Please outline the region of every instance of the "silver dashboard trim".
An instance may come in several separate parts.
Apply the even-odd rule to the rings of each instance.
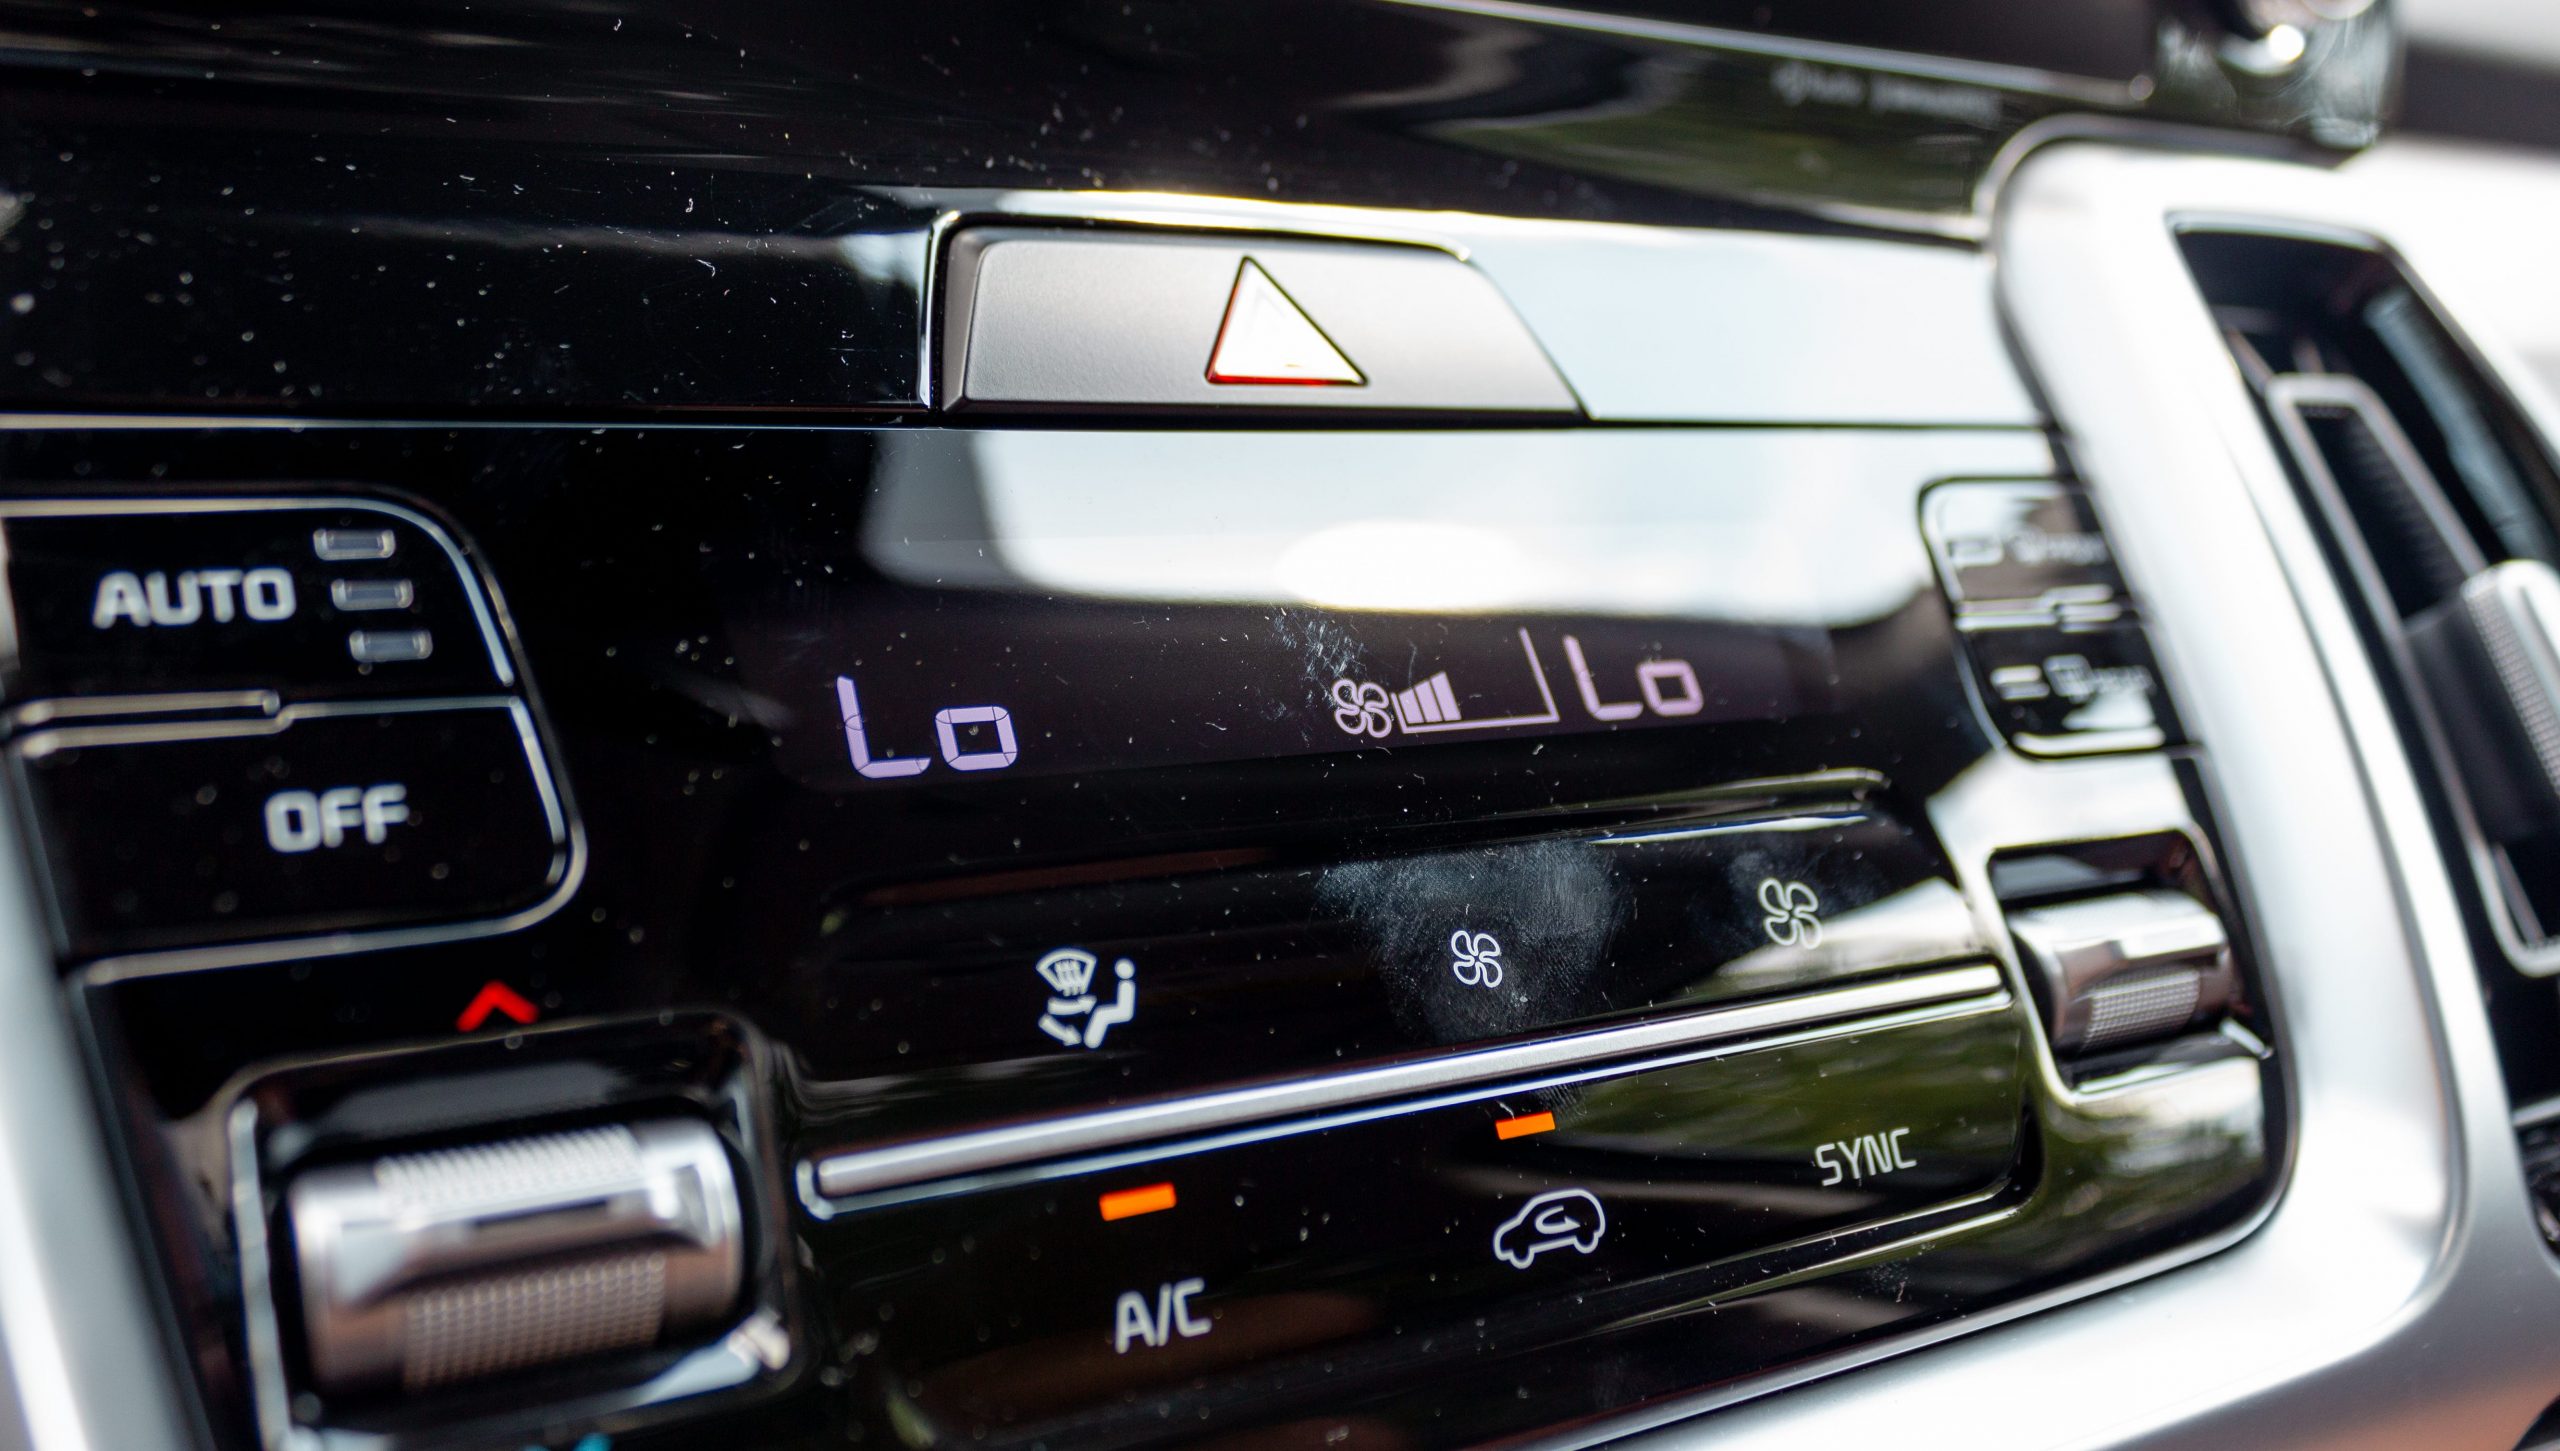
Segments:
[[[109,1159],[106,1113],[94,1102],[60,981],[44,946],[43,915],[23,850],[0,850],[0,1020],[9,1027],[8,1051],[0,1052],[0,1447],[24,1446],[47,1451],[149,1451],[198,1445],[193,1416],[182,1407],[137,1232]]]
[[[1035,1159],[1071,1158],[1154,1139],[1204,1134],[1250,1121],[1309,1115],[1359,1104],[1542,1074],[1610,1059],[1702,1046],[1773,1031],[1987,994],[2007,985],[1997,967],[1976,965],[1843,987],[1794,997],[1311,1078],[1256,1086],[814,1157],[804,1178],[813,1206],[897,1187],[973,1174]]]
[[[1149,228],[1094,229],[987,224],[952,234],[943,254],[942,364],[934,381],[936,404],[946,412],[1192,411],[1230,420],[1248,410],[1354,418],[1371,412],[1581,421],[1580,405],[1540,345],[1485,274],[1444,250]],[[1214,378],[1213,340],[1222,344],[1248,274],[1283,299],[1351,371],[1347,386],[1318,388]]]
[[[2002,201],[1996,236],[2005,314],[2100,504],[2196,736],[2233,865],[2284,1019],[2296,1085],[2293,1177],[2261,1225],[2189,1271],[2137,1266],[2111,1295],[2046,1297],[2032,1323],[1972,1333],[1933,1349],[1661,1430],[1642,1445],[1727,1451],[1872,1444],[1996,1451],[2027,1447],[2512,1448],[2560,1383],[2560,1343],[2518,1329],[2560,1320],[2560,1277],[2533,1224],[2460,910],[2403,743],[2336,577],[2172,236],[2179,220],[2204,215],[2391,236],[2392,216],[2351,178],[2301,165],[2144,152],[2134,146],[2070,142],[2029,157]],[[1941,822],[1965,874],[1975,865],[1961,823]],[[2512,387],[2526,375],[2484,341],[2481,351]]]

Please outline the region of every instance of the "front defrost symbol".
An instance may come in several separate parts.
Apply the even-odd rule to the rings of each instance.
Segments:
[[[1136,1011],[1135,964],[1128,958],[1119,958],[1112,967],[1117,981],[1113,998],[1107,1004],[1092,992],[1099,968],[1099,959],[1080,948],[1059,948],[1042,956],[1034,969],[1053,992],[1037,1025],[1043,1032],[1065,1046],[1099,1049],[1113,1027],[1133,1021]]]

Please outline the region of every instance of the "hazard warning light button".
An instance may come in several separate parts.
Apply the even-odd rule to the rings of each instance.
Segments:
[[[1421,246],[1223,236],[1140,229],[1059,231],[1034,228],[977,228],[959,234],[951,248],[938,378],[941,406],[955,411],[1016,412],[1348,411],[1525,416],[1576,415],[1578,402],[1533,336],[1486,276],[1455,255]]]
[[[1221,385],[1361,386],[1366,381],[1357,368],[1249,254],[1240,266],[1208,366],[1209,382]]]

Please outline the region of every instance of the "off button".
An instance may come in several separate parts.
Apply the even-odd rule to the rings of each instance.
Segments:
[[[556,894],[569,871],[569,833],[522,704],[495,701],[459,706],[348,705],[288,711],[280,720],[183,726],[104,726],[40,731],[22,738],[12,752],[40,819],[65,948],[80,957],[510,916]]]

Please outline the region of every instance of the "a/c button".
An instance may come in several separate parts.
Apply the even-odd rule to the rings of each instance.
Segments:
[[[173,727],[108,726],[44,731],[21,738],[13,751],[38,814],[67,951],[82,956],[508,915],[546,900],[568,870],[565,822],[522,707],[510,700],[426,708],[320,707],[268,721]]]

